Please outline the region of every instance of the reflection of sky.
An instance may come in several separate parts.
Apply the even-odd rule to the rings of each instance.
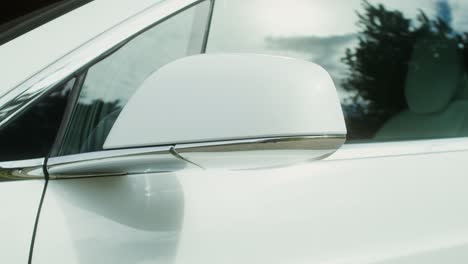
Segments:
[[[120,49],[104,60],[91,67],[87,74],[82,93],[80,96],[80,102],[88,104],[96,100],[107,102],[111,102],[118,101],[120,106],[125,105],[127,101],[144,80],[156,70],[162,66],[181,57],[200,51],[202,38],[206,21],[197,21],[201,18],[206,18],[208,11],[208,2],[206,2],[179,14],[147,31],[135,38]]]
[[[362,11],[362,0],[315,0],[283,0],[279,1],[263,0],[217,0],[208,49],[209,52],[250,52],[285,55],[313,61],[321,65],[329,71],[337,86],[346,72],[346,66],[339,60],[344,56],[346,48],[351,48],[355,45],[358,29],[356,11]],[[421,9],[430,17],[440,16],[449,23],[458,31],[468,31],[468,1],[457,0],[368,0],[372,4],[383,3],[386,8],[392,10],[396,9],[401,11],[406,17],[414,19]]]
[[[354,46],[356,43],[356,34],[342,34],[344,35],[339,35],[323,37],[311,36],[286,37],[266,37],[266,48],[281,52],[285,50],[289,50],[291,51],[284,55],[291,56],[309,60],[317,63],[326,69],[334,79],[336,85],[339,85],[339,80],[345,77],[346,69],[346,65],[339,62],[345,53],[346,48]]]

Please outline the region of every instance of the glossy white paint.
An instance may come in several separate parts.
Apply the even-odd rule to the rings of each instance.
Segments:
[[[33,263],[60,263],[65,259],[70,263],[270,263],[381,263],[389,264],[412,263],[465,263],[468,259],[468,180],[466,176],[468,151],[381,157],[366,159],[329,159],[295,166],[274,169],[237,171],[188,169],[180,172],[137,175],[117,177],[50,181],[39,226]]]
[[[0,199],[1,203],[0,224],[0,263],[27,263],[28,259],[32,235],[35,221],[42,192],[45,182],[44,180],[25,180],[21,181],[0,181]]]
[[[144,81],[121,112],[110,132],[104,145],[104,149],[184,143],[285,136],[324,135],[346,135],[346,130],[343,115],[334,84],[328,73],[321,67],[311,62],[282,57],[248,54],[211,54],[186,57],[163,66]]]

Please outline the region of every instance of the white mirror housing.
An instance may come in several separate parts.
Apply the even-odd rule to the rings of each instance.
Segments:
[[[121,112],[104,144],[104,149],[171,145],[178,152],[191,160],[204,159],[204,163],[209,162],[212,153],[227,152],[242,159],[252,154],[271,165],[276,163],[269,162],[272,153],[283,154],[275,157],[283,161],[299,153],[302,159],[306,156],[312,159],[330,155],[345,142],[346,130],[343,115],[335,87],[329,74],[320,66],[311,62],[282,57],[250,54],[204,54],[179,59],[162,67],[145,80]],[[224,165],[225,161],[217,159],[217,163]]]

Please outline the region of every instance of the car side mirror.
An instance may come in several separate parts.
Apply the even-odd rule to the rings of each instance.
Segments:
[[[104,144],[104,149],[134,148],[152,146],[171,146],[173,154],[202,167],[219,167],[240,169],[279,166],[306,160],[320,159],[331,155],[345,142],[346,130],[342,111],[335,87],[329,74],[321,67],[311,62],[282,57],[250,54],[203,54],[180,59],[166,65],[149,76],[142,84],[119,115]]]

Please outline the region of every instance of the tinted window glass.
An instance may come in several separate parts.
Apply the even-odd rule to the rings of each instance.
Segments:
[[[407,140],[468,136],[468,86],[466,69],[468,49],[468,2],[459,0],[413,0],[348,0],[319,0],[275,1],[259,0],[249,1],[219,0],[215,7],[212,29],[207,52],[249,52],[285,55],[312,61],[322,66],[331,74],[339,93],[345,115],[348,131],[348,142]]]
[[[5,161],[20,160],[44,157],[48,154],[53,144],[60,126],[67,102],[69,94],[74,84],[74,78],[54,90],[42,98],[18,117],[10,122],[0,130],[0,161]]]
[[[76,105],[72,115],[70,124],[65,135],[64,142],[59,153],[61,155],[73,154],[101,150],[108,133],[120,112],[134,92],[145,79],[160,67],[178,58],[201,52],[208,19],[210,5],[208,0],[170,18],[138,36],[110,56],[89,68]]]

